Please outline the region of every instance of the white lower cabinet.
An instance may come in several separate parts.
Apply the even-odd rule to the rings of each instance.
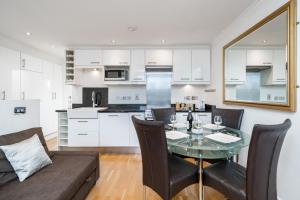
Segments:
[[[176,114],[176,118],[178,123],[186,123],[188,114],[187,112],[177,112]]]
[[[203,124],[207,124],[212,123],[212,117],[211,113],[205,112],[199,112],[197,113],[193,113],[194,117],[199,117],[201,120]]]
[[[203,124],[206,124],[211,123],[211,113],[207,112],[193,112],[193,116],[195,121],[196,116],[200,118]],[[177,112],[176,114],[177,122],[180,123],[186,123],[188,114],[188,112]]]
[[[134,125],[132,121],[132,116],[135,116],[136,118],[144,120],[145,116],[144,118],[144,113],[138,112],[140,113],[129,113],[129,124],[130,122],[129,128],[129,132],[130,140],[129,145],[132,146],[139,146],[139,142],[136,131]]]
[[[128,113],[101,113],[99,114],[100,124],[100,146],[112,146],[110,147],[119,146],[129,146],[129,137],[130,139],[129,132],[129,117]]]
[[[97,119],[69,119],[68,126],[69,130],[68,131],[68,146],[75,147],[95,147],[99,146],[99,120]]]

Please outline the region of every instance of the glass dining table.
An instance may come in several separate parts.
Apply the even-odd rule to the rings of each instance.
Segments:
[[[195,158],[199,166],[199,199],[202,200],[204,199],[204,195],[202,175],[203,167],[203,159],[224,159],[233,157],[239,154],[242,148],[249,146],[251,136],[239,130],[226,127],[218,130],[214,130],[203,128],[203,132],[200,134],[192,133],[194,131],[188,132],[186,128],[179,128],[175,129],[176,131],[183,132],[188,134],[188,136],[183,138],[174,140],[172,139],[167,139],[168,150],[172,153],[178,154],[187,157]],[[226,143],[217,142],[213,140],[206,137],[207,135],[217,133],[215,132],[219,132],[241,138],[238,142]]]

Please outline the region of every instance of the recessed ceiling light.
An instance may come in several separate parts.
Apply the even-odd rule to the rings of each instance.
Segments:
[[[163,39],[161,41],[162,44],[165,44],[166,41]]]
[[[129,26],[128,29],[128,31],[133,32],[137,31],[137,26]]]
[[[266,43],[268,41],[264,40],[263,39],[263,43]]]
[[[26,36],[30,37],[29,36],[32,34],[30,32],[26,32]]]
[[[111,43],[114,44],[117,42],[115,40],[111,40]]]

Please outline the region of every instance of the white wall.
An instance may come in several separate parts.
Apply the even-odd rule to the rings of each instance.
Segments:
[[[224,29],[214,41],[212,47],[212,83],[211,88],[216,88],[216,93],[209,93],[206,97],[206,102],[222,107],[245,108],[245,113],[242,125],[242,130],[250,134],[252,131],[253,125],[258,123],[267,124],[281,123],[286,118],[290,118],[293,124],[286,138],[281,152],[278,169],[278,195],[281,200],[293,200],[300,199],[299,184],[300,186],[300,175],[299,171],[300,167],[300,159],[298,159],[300,154],[300,122],[299,124],[300,116],[300,112],[293,113],[247,107],[233,106],[222,105],[222,47],[235,38],[262,19],[287,2],[287,0],[260,0],[255,2],[247,9],[230,25]],[[244,165],[246,164],[247,156],[247,150],[242,151],[240,162]],[[300,99],[298,94],[298,96],[298,106]],[[298,54],[298,60],[300,60],[300,56]],[[298,69],[298,78],[300,74]]]
[[[0,135],[2,135],[27,129],[29,128],[38,127],[40,126],[40,101],[38,100],[1,100],[0,103]],[[14,108],[17,107],[26,107],[26,114],[14,114]]]

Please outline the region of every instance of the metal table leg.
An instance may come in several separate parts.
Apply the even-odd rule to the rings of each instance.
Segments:
[[[203,180],[203,160],[201,159],[199,159],[199,200],[204,200],[204,195]]]

